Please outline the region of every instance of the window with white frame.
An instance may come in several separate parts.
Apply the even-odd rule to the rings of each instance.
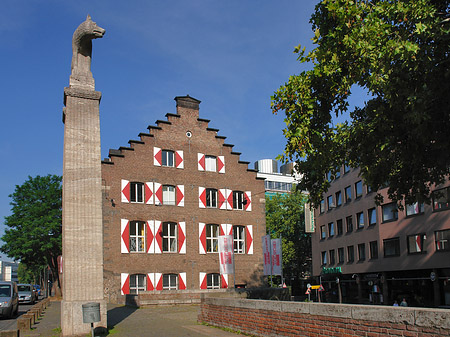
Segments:
[[[170,167],[174,167],[174,152],[169,150],[162,150],[162,166]]]
[[[216,273],[211,273],[207,274],[207,289],[220,289],[220,274]]]
[[[207,188],[206,191],[206,207],[211,208],[217,208],[217,189],[213,189]]]
[[[450,251],[450,229],[446,229],[446,230],[435,231],[435,238],[436,250],[439,251]]]
[[[407,238],[408,253],[410,254],[419,253],[425,252],[425,247],[424,247],[426,239],[426,234],[424,233],[420,233],[422,234],[408,235]]]
[[[219,229],[219,225],[215,224],[207,224],[206,227],[206,251],[209,253],[213,253],[218,252],[218,245]]]
[[[175,191],[175,187],[170,185],[163,185],[162,192],[163,190],[163,204],[166,205],[175,205],[175,198],[176,194]]]
[[[422,203],[417,202],[413,204],[407,204],[405,208],[406,214],[406,216],[416,215],[424,213],[424,204]]]
[[[144,184],[140,182],[131,182],[130,185],[130,202],[143,203],[144,201]]]
[[[138,294],[141,292],[146,291],[146,275],[144,274],[134,274],[129,276],[129,282],[130,294]]]
[[[216,172],[216,166],[217,161],[215,156],[211,156],[207,155],[205,157],[205,171]]]
[[[163,252],[177,252],[177,227],[178,229],[177,223],[173,222],[164,222],[163,225],[162,241],[163,245]]]
[[[176,274],[163,274],[163,290],[177,290],[178,288],[178,275]]]
[[[244,202],[244,193],[240,191],[233,191],[233,209],[239,210],[243,210]]]
[[[383,222],[385,222],[394,221],[398,219],[398,210],[396,205],[394,202],[388,204],[382,205],[382,218]]]
[[[233,226],[233,235],[234,253],[239,254],[244,254],[245,252],[245,226]]]
[[[145,222],[141,221],[131,221],[130,224],[129,231],[130,249],[129,247],[130,252],[144,252],[145,250]]]

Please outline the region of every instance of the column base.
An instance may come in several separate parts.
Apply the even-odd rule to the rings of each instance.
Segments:
[[[62,336],[77,336],[82,335],[84,336],[91,333],[91,323],[83,323],[83,318],[82,305],[91,302],[100,303],[100,322],[94,323],[94,329],[103,329],[107,330],[107,304],[105,300],[99,300],[71,301],[67,301],[63,300],[61,303],[61,322]]]

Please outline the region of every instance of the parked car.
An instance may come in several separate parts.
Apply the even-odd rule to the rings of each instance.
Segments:
[[[37,298],[37,293],[34,287],[30,284],[19,284],[17,285],[18,289],[19,299],[19,303],[29,303],[33,304],[36,302]]]
[[[41,289],[40,285],[34,285],[35,290],[36,288],[37,296],[41,296]]]
[[[19,305],[18,288],[16,283],[12,282],[2,281],[0,284],[0,316],[5,317],[11,318],[18,314]]]

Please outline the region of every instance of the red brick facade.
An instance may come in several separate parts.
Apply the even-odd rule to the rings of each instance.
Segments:
[[[265,235],[264,181],[256,177],[256,171],[248,169],[248,163],[239,160],[240,154],[232,151],[234,145],[224,144],[225,137],[217,135],[218,130],[207,127],[210,121],[199,118],[199,101],[188,96],[175,98],[177,105],[176,114],[166,114],[167,120],[158,120],[155,126],[148,126],[149,132],[139,134],[141,140],[131,140],[129,146],[110,151],[110,159],[102,162],[104,243],[104,267],[105,295],[108,300],[123,302],[125,294],[134,292],[134,283],[138,281],[138,291],[159,291],[168,286],[180,290],[206,289],[208,274],[215,274],[214,285],[218,279],[221,287],[233,287],[233,275],[219,277],[218,253],[212,252],[215,242],[210,233],[230,234],[237,230],[240,238],[240,254],[235,254],[236,277],[235,284],[250,286],[259,285],[262,279],[261,250],[261,236]],[[233,205],[233,194],[237,199]],[[211,195],[207,201],[206,192]]]

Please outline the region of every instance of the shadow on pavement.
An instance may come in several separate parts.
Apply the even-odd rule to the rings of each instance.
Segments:
[[[112,328],[134,313],[134,312],[139,309],[137,307],[127,306],[119,306],[108,310],[107,313],[107,324],[108,328]]]

